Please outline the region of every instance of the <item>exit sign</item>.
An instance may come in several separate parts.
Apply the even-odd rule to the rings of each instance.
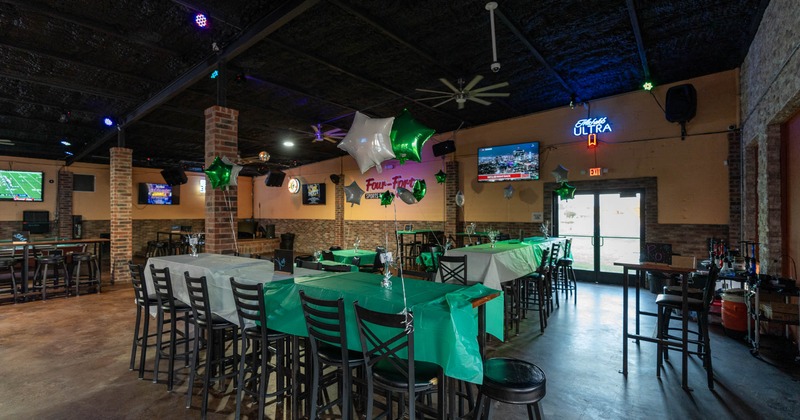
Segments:
[[[589,175],[592,176],[601,176],[602,170],[603,169],[599,167],[589,168]]]

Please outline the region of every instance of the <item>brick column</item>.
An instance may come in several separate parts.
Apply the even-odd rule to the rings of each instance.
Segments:
[[[130,282],[130,273],[126,263],[132,258],[132,244],[133,240],[132,207],[133,188],[132,175],[132,149],[120,147],[111,147],[110,152],[110,227],[111,245],[110,249],[111,279],[112,284],[117,281]]]
[[[73,173],[62,168],[58,173],[58,180],[57,191],[58,199],[56,212],[58,216],[56,230],[56,235],[60,238],[72,238],[72,226],[71,222],[73,211]]]
[[[775,275],[781,275],[782,245],[783,236],[782,231],[782,215],[783,203],[781,191],[781,173],[780,162],[781,140],[781,126],[777,124],[767,125],[767,134],[759,155],[758,188],[759,206],[758,221],[760,272]]]
[[[344,176],[340,174],[340,181],[334,186],[335,196],[335,217],[334,224],[335,244],[344,244],[344,208],[345,204],[344,187]]]
[[[224,250],[237,250],[235,231],[237,215],[237,187],[229,186],[224,190],[212,188],[209,182],[205,197],[206,208],[205,215],[205,252],[212,253],[220,253]],[[207,169],[217,157],[223,157],[236,158],[238,153],[238,110],[217,106],[213,106],[205,110],[205,165]]]
[[[728,135],[728,156],[727,160],[729,179],[729,231],[728,240],[731,247],[739,248],[739,241],[743,240],[742,223],[742,169],[741,164],[742,160],[741,133],[739,130],[731,130]]]
[[[444,231],[445,237],[453,236],[456,239],[456,232],[464,232],[464,212],[463,208],[457,206],[455,202],[455,197],[460,188],[459,162],[453,160],[445,163],[445,171],[447,176],[445,184],[445,212]]]

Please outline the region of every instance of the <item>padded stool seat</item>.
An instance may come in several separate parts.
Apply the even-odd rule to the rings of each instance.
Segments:
[[[59,254],[53,254],[49,255],[36,257],[36,269],[34,274],[33,289],[40,289],[42,294],[42,299],[46,301],[47,295],[47,288],[51,289],[59,287],[59,281],[62,276],[64,280],[63,284],[65,295],[69,295],[70,279],[69,272],[64,257]],[[48,278],[48,273],[52,268],[52,277]],[[60,276],[59,272],[63,273]]]
[[[94,286],[97,293],[101,293],[101,282],[99,265],[96,255],[86,252],[82,253],[72,253],[73,266],[72,281],[75,287],[75,295],[79,296],[81,286],[88,287]],[[82,267],[86,268],[85,273],[80,272]]]
[[[527,404],[529,418],[541,418],[541,411],[538,403],[546,395],[546,378],[544,372],[534,364],[523,360],[511,358],[494,358],[484,361],[484,374],[483,383],[480,387],[480,396],[477,407],[479,416],[483,408],[484,399],[488,399],[510,404]],[[490,418],[491,402],[487,401],[485,412],[483,412],[485,420]]]

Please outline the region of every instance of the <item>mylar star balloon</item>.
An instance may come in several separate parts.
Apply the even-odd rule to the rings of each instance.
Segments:
[[[243,168],[243,166],[234,163],[229,157],[225,156],[220,159],[223,164],[231,166],[229,180],[229,185],[238,186],[238,177]]]
[[[426,194],[427,190],[426,181],[424,180],[416,180],[413,187],[413,195],[417,201],[421,201]]]
[[[416,204],[418,201],[414,196],[412,192],[405,188],[399,187],[397,190],[397,195],[401,200],[407,204],[411,205],[412,204]]]
[[[455,204],[460,207],[464,207],[463,206],[465,202],[465,198],[463,192],[459,190],[456,194],[455,197]]]
[[[568,174],[569,170],[564,167],[560,164],[551,172],[555,179],[555,181],[560,183],[562,182],[566,182],[568,179]]]
[[[383,172],[380,164],[384,161],[395,157],[392,148],[390,134],[393,118],[373,119],[357,111],[352,126],[343,140],[339,143],[337,147],[349,153],[357,162],[362,174],[375,165],[377,172]]]
[[[437,183],[441,184],[446,182],[447,176],[447,174],[443,171],[441,170],[435,174],[435,176]]]
[[[514,189],[512,185],[508,185],[508,186],[504,188],[504,198],[509,199],[511,199],[513,195],[514,191]]]
[[[576,187],[570,185],[566,182],[562,182],[559,188],[554,191],[558,196],[559,194],[560,199],[565,200],[574,198]]]
[[[424,144],[436,131],[423,125],[413,118],[408,110],[404,109],[395,119],[391,129],[391,141],[394,154],[401,164],[408,160],[412,160],[417,162],[421,162],[420,152]]]
[[[346,198],[346,202],[351,203],[351,208],[355,203],[360,205],[361,197],[363,196],[364,192],[358,184],[354,181],[349,185],[344,187],[345,194]]]
[[[382,206],[386,206],[391,205],[394,199],[394,194],[390,191],[386,191],[380,195],[380,201]]]
[[[227,187],[230,183],[230,178],[232,167],[230,164],[226,164],[217,156],[209,167],[204,171],[209,179],[213,189],[222,188]]]

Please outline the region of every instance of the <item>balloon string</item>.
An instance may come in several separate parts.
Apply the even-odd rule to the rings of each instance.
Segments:
[[[222,189],[223,193],[226,204],[229,210],[229,218],[234,244],[234,248],[237,255],[239,254],[239,250],[238,246],[237,235],[234,227],[233,212],[231,206],[229,197],[227,193],[227,189]]]
[[[406,293],[403,270],[403,262],[402,260],[397,264],[398,270],[399,278],[400,276],[403,298],[403,312],[406,317],[406,333],[411,333],[413,326],[411,315],[408,307]],[[398,233],[399,227],[397,217],[397,209],[396,200],[393,200],[394,221],[395,229],[395,234],[396,254],[399,255],[400,251],[399,235]]]

